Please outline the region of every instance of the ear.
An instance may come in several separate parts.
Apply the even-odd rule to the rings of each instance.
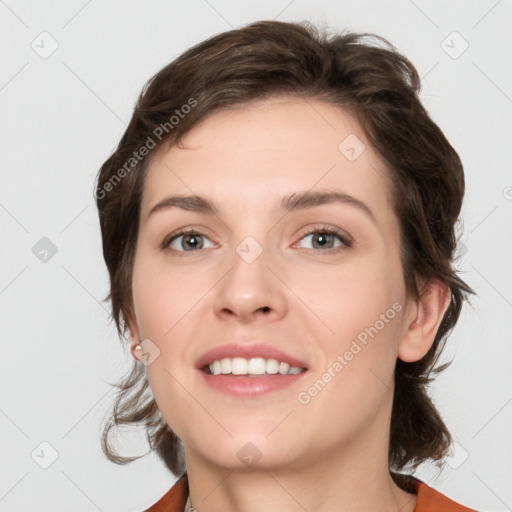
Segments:
[[[451,294],[447,285],[437,280],[431,280],[425,284],[419,299],[415,299],[410,302],[405,314],[406,326],[406,330],[403,335],[398,348],[398,357],[405,362],[412,362],[417,361],[424,357],[432,346],[440,324],[450,304],[451,298]]]
[[[127,325],[130,335],[130,351],[132,355],[137,361],[141,361],[141,355],[142,351],[140,348],[140,343],[141,343],[139,331],[134,313],[131,313],[129,318],[127,320]]]

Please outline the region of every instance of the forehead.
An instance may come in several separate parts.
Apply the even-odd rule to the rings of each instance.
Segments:
[[[342,191],[370,204],[376,215],[390,214],[389,187],[389,175],[384,163],[370,144],[356,118],[341,108],[323,101],[293,97],[279,97],[261,100],[214,112],[201,121],[184,136],[180,146],[162,146],[156,150],[149,165],[145,181],[142,205],[142,217],[159,201],[169,194],[199,195],[211,198],[222,207],[235,207],[256,212],[262,209],[278,206],[282,197],[297,191],[325,189]]]

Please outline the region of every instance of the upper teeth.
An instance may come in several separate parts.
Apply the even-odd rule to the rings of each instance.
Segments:
[[[224,358],[220,360],[216,360],[209,365],[210,372],[215,375],[223,374],[246,375],[251,375],[275,374],[279,373],[283,375],[292,375],[300,373],[305,369],[298,367],[292,367],[287,363],[283,362],[279,362],[275,359],[254,358],[248,359],[238,357],[233,358]]]

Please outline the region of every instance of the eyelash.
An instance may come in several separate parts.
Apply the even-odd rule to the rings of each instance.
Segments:
[[[325,249],[324,250],[308,249],[317,252],[322,252],[330,254],[341,250],[345,250],[353,246],[353,241],[349,236],[339,230],[326,226],[321,226],[320,228],[316,228],[301,235],[300,241],[307,236],[314,234],[323,234],[335,236],[342,242],[343,246]],[[165,239],[161,244],[161,250],[170,250],[180,256],[184,256],[188,252],[198,252],[196,251],[177,251],[173,249],[169,249],[170,244],[176,239],[185,235],[196,235],[208,237],[195,229],[191,228],[185,228],[174,233]]]

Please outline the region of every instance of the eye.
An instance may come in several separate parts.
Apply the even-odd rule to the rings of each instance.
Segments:
[[[309,232],[300,239],[305,240],[309,238],[313,245],[313,249],[319,248],[323,250],[328,251],[333,249],[340,250],[352,247],[352,239],[347,235],[339,230],[327,227],[322,227]]]
[[[173,234],[162,242],[161,247],[163,249],[169,248],[177,252],[193,252],[197,249],[201,249],[205,248],[204,244],[204,240],[209,240],[206,236],[192,229],[185,229]]]
[[[203,234],[194,229],[189,228],[181,230],[171,235],[162,242],[161,249],[169,249],[176,253],[193,252],[199,249],[202,249],[214,246],[214,244]],[[350,236],[339,230],[325,226],[308,232],[301,237],[301,241],[309,238],[313,245],[312,250],[320,248],[324,251],[341,250],[352,247],[353,242]],[[204,240],[208,240],[210,246],[204,244]]]

